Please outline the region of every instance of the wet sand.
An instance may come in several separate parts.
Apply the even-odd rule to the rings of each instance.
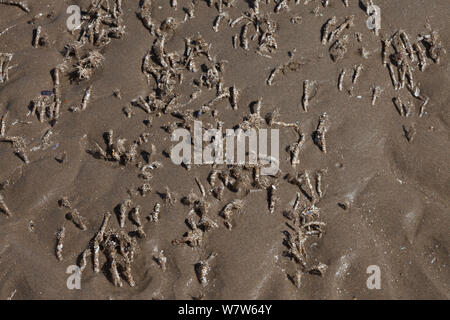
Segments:
[[[349,7],[337,0],[324,7],[321,1],[287,1],[288,8],[275,13],[275,1],[261,1],[259,19],[266,17],[277,25],[273,33],[277,46],[263,56],[255,52],[258,48],[255,25],[246,19],[232,27],[227,23],[252,10],[252,1],[236,1],[233,7],[222,6],[223,18],[216,33],[212,26],[220,10],[206,1],[195,1],[195,17],[182,22],[192,2],[179,0],[175,9],[166,1],[153,1],[149,11],[156,29],[153,35],[138,17],[139,1],[124,1],[119,15],[126,33],[106,44],[83,43],[80,55],[64,57],[64,46],[80,38],[80,29],[71,34],[66,28],[67,6],[74,4],[87,11],[90,1],[30,1],[29,14],[17,7],[0,4],[0,53],[13,53],[6,83],[0,83],[0,116],[5,116],[5,137],[23,137],[22,149],[7,141],[0,143],[0,196],[0,299],[445,299],[449,299],[449,212],[450,200],[449,135],[450,71],[448,53],[441,52],[439,64],[426,52],[427,67],[421,72],[417,62],[408,61],[414,76],[414,85],[429,101],[421,112],[422,101],[406,88],[395,90],[382,57],[382,39],[388,39],[403,29],[414,43],[420,35],[430,34],[426,24],[439,34],[443,48],[450,50],[449,22],[450,8],[447,0],[374,0],[382,12],[380,36],[366,27],[368,17],[359,1],[349,0]],[[286,147],[298,141],[299,135],[292,128],[261,122],[261,128],[280,128],[280,174],[267,178],[267,185],[255,186],[253,167],[236,170],[246,182],[236,193],[232,184],[226,186],[219,201],[211,190],[224,184],[225,177],[237,173],[223,165],[215,169],[221,172],[215,185],[207,181],[213,168],[209,165],[186,167],[174,165],[165,154],[171,150],[170,134],[162,128],[173,122],[190,127],[194,118],[186,116],[184,121],[170,113],[177,111],[191,115],[218,95],[216,82],[209,89],[203,78],[216,62],[225,61],[218,75],[224,89],[234,86],[240,91],[237,111],[226,98],[211,107],[218,113],[204,112],[199,118],[207,128],[217,126],[216,121],[223,121],[223,128],[234,128],[250,115],[252,103],[262,98],[261,116],[279,110],[278,122],[297,124],[304,139],[296,166],[292,165]],[[159,91],[162,108],[147,112],[131,101],[157,93],[154,76],[142,69],[144,57],[150,53],[155,70],[178,72],[173,90]],[[334,41],[322,45],[321,30],[328,20],[336,15],[336,27],[354,14],[353,26],[344,29],[340,39],[347,34],[346,54],[335,62],[329,55]],[[46,91],[52,91],[51,100],[60,89],[61,108],[57,119],[30,113],[30,103]],[[199,33],[209,46],[210,60],[203,54],[194,57],[194,70],[175,62],[185,56],[185,38],[194,39]],[[88,50],[98,50],[105,59],[86,81],[69,74]],[[66,267],[78,264],[86,248],[91,255],[82,274],[81,290],[68,290]],[[113,129],[114,139],[125,138],[127,148],[143,134],[148,134],[130,161],[116,146],[108,147],[103,135]],[[298,192],[302,219],[312,207],[321,211],[314,219],[321,226],[313,230],[289,216]],[[133,253],[117,254],[119,280],[115,279],[110,249],[118,250],[114,240],[118,234],[128,234]],[[107,211],[113,213],[100,240],[100,271],[94,273],[92,245]],[[313,142],[320,116],[327,113],[326,154]],[[192,229],[187,218],[194,222],[203,240],[197,245],[172,243]],[[224,206],[236,199],[244,200],[242,211],[233,213],[230,231],[221,213]],[[375,264],[381,270],[381,289],[368,290],[366,269]],[[302,105],[304,80],[317,82],[306,112]],[[299,230],[311,232],[305,239],[300,262],[292,252]],[[292,62],[298,63],[298,69],[278,73],[272,85],[266,84],[272,70]],[[218,255],[208,262],[206,281],[202,285],[197,265],[212,253]],[[207,231],[200,223],[202,203],[207,206],[207,216],[218,225]],[[61,262],[56,257],[57,233],[63,226],[65,231]],[[121,229],[119,204],[128,199],[132,202]],[[61,68],[61,88],[56,90],[51,71],[61,64],[68,68]],[[299,185],[290,179],[300,173],[309,176],[313,190],[304,190],[307,178]],[[86,230],[77,226],[66,214],[75,210],[83,217]],[[33,32],[39,25],[47,39],[33,48]],[[269,213],[268,188],[276,185],[274,213]],[[241,46],[242,26],[248,23],[248,51]],[[187,206],[180,200],[193,191],[200,200]],[[93,91],[85,110],[80,110],[83,96],[90,85]],[[161,208],[158,222],[147,219],[158,202]],[[164,38],[162,61],[157,62],[158,39]],[[145,180],[141,168],[150,164],[157,166]],[[353,69],[360,64],[364,66],[356,82],[352,84]],[[337,88],[340,70],[346,69],[342,92]],[[163,269],[155,257],[162,249],[167,262]],[[406,104],[398,111],[392,100],[399,96]],[[124,273],[128,260],[135,287]],[[372,106],[373,87],[383,89]],[[161,25],[171,16],[177,27]],[[316,185],[319,172],[323,172],[320,193]],[[173,203],[167,198],[166,187],[175,194]],[[70,202],[70,208],[57,202],[65,196]],[[203,198],[195,178],[207,189]],[[19,148],[27,154],[28,162],[19,156]],[[369,57],[361,57],[360,48],[366,48]],[[190,102],[190,95],[197,91],[201,94]],[[165,109],[174,96],[173,110]],[[133,216],[140,207],[140,222]],[[238,38],[237,48],[232,48],[235,34]],[[141,192],[146,182],[152,190]],[[322,263],[323,272],[314,269]]]

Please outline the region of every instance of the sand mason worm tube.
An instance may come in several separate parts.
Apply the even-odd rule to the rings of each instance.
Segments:
[[[389,62],[387,65],[387,67],[389,71],[390,76],[394,89],[395,90],[399,90],[400,86],[400,85],[395,74],[395,72],[392,63]]]
[[[159,203],[156,203],[153,210],[147,218],[150,222],[158,222],[160,214],[160,210],[161,206]]]
[[[320,199],[321,198],[323,197],[323,189],[322,184],[323,175],[326,174],[327,170],[323,169],[316,171],[316,178],[315,176],[316,183],[315,188],[316,186],[316,192]]]
[[[240,93],[238,89],[237,89],[235,85],[233,85],[233,86],[229,88],[230,92],[230,103],[234,111],[238,109],[238,102]]]
[[[63,244],[65,237],[65,228],[63,225],[58,231],[56,234],[56,256],[59,261],[62,261],[63,259],[62,250],[63,252]]]
[[[268,189],[268,197],[269,211],[272,215],[275,211],[276,207],[276,202],[279,200],[275,197],[275,193],[277,189],[277,187],[273,184],[271,184]]]
[[[208,280],[207,278],[209,273],[211,269],[211,265],[210,265],[212,261],[217,255],[217,253],[212,252],[207,259],[201,261],[195,265],[195,270],[199,281],[202,286],[205,287],[208,285]]]
[[[7,111],[2,117],[0,121],[0,137],[5,137],[6,133],[6,120],[8,113]]]
[[[132,208],[130,212],[130,215],[131,219],[136,226],[138,227],[142,227],[142,225],[140,217],[140,206],[135,206],[137,207]]]
[[[156,253],[158,254],[153,255],[153,259],[156,263],[161,269],[164,273],[165,272],[167,268],[166,266],[167,262],[167,258],[164,254],[164,250],[161,250]]]
[[[414,50],[412,45],[410,41],[408,36],[404,30],[401,30],[399,34],[401,40],[403,44],[405,49],[412,62],[416,62],[416,58],[414,54]]]
[[[426,95],[423,99],[423,102],[420,108],[419,113],[419,117],[422,117],[424,115],[426,106],[428,105],[430,98],[427,96]]]
[[[321,41],[323,45],[324,45],[329,42],[330,38],[331,30],[332,27],[336,25],[337,21],[336,16],[334,16],[328,20],[324,25],[322,28],[322,36]]]
[[[426,51],[425,50],[422,45],[418,42],[413,44],[413,49],[414,49],[416,53],[418,58],[420,71],[422,71],[422,72],[426,69],[427,65]]]
[[[87,229],[84,216],[83,218],[75,208],[68,213],[68,217],[75,225],[77,227],[81,230],[83,231]]]
[[[226,12],[221,12],[215,19],[213,23],[213,28],[214,32],[218,32],[219,31],[219,27],[221,22],[224,18],[228,17],[228,13]]]
[[[27,13],[31,12],[27,4],[21,1],[7,0],[0,0],[0,4],[11,5],[11,6],[15,6],[19,8]]]
[[[372,99],[371,103],[373,107],[374,106],[376,102],[376,101],[380,96],[382,92],[382,90],[380,86],[374,86],[372,89]]]
[[[132,287],[136,286],[136,283],[132,275],[131,268],[131,260],[127,257],[125,257],[125,268],[123,271],[123,275],[130,286]]]
[[[319,148],[322,152],[327,153],[326,136],[326,134],[328,130],[329,122],[327,113],[324,113],[320,116],[318,125],[316,131],[313,133],[314,137],[314,141],[315,143]]]
[[[317,89],[316,85],[316,81],[308,80],[304,80],[303,83],[303,92],[302,103],[304,111],[307,112],[308,110],[310,99],[313,97],[314,93]]]
[[[361,64],[360,64],[354,68],[354,71],[352,79],[352,83],[355,84],[356,84],[356,83],[360,76],[362,71],[364,68],[365,67]]]
[[[8,81],[9,79],[9,65],[12,59],[13,55],[13,54],[4,53],[0,53],[0,83],[3,83]]]
[[[198,186],[203,197],[207,196],[206,195],[206,192],[204,187],[203,185],[197,177],[195,177],[195,182],[196,180],[197,186]]]
[[[224,218],[225,222],[224,222],[226,227],[231,230],[232,226],[231,221],[232,216],[234,212],[240,212],[244,205],[243,201],[239,199],[235,199],[224,207],[221,213],[222,217]]]
[[[87,265],[87,259],[91,254],[91,250],[90,248],[86,248],[82,253],[79,259],[78,265],[80,269],[80,272],[83,272],[85,269]]]
[[[41,26],[39,26],[32,32],[34,33],[33,42],[33,47],[36,48],[39,46],[39,42],[41,35],[42,30]]]
[[[355,16],[353,15],[346,17],[343,23],[337,27],[337,29],[332,32],[330,36],[330,41],[335,40],[333,39],[338,39],[345,29],[348,29],[354,26],[354,20]]]
[[[5,214],[9,217],[13,216],[12,215],[12,214],[5,202],[3,195],[0,194],[0,212],[6,213]]]
[[[124,285],[123,284],[120,277],[117,264],[117,260],[114,246],[110,243],[107,243],[106,250],[107,255],[108,257],[110,269],[110,273],[113,281],[113,284],[118,287],[122,287]]]
[[[342,69],[339,75],[338,80],[338,89],[339,91],[343,91],[343,85],[346,72],[346,69]]]
[[[126,216],[128,211],[132,206],[132,202],[130,199],[126,199],[120,204],[119,211],[119,224],[121,228],[124,228],[125,226]]]
[[[93,243],[93,256],[94,272],[98,273],[100,270],[99,256],[100,250],[100,243],[104,241],[103,240],[105,234],[106,228],[109,222],[111,216],[111,212],[106,212],[99,230],[94,238]]]
[[[91,97],[92,91],[92,85],[86,89],[86,90],[84,95],[82,99],[81,108],[81,110],[85,110],[86,109]]]
[[[248,40],[247,36],[249,23],[246,23],[246,24],[242,26],[240,36],[240,46],[245,50],[249,50],[248,45]]]

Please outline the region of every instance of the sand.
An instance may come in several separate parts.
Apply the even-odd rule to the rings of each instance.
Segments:
[[[194,17],[186,20],[184,8],[191,8],[193,1],[179,0],[175,9],[168,1],[153,1],[149,11],[157,30],[171,16],[176,25],[168,23],[153,35],[138,17],[140,1],[124,1],[120,15],[125,33],[106,44],[83,43],[80,56],[63,57],[65,45],[78,39],[81,30],[67,31],[67,7],[74,4],[86,11],[91,1],[29,1],[29,13],[15,6],[0,4],[0,52],[13,54],[8,70],[8,80],[0,84],[0,116],[5,115],[5,136],[23,139],[0,142],[0,299],[434,299],[449,299],[450,198],[449,137],[450,70],[448,54],[441,50],[438,63],[425,51],[426,67],[423,73],[416,62],[408,61],[423,100],[415,98],[406,87],[395,91],[387,67],[383,65],[381,40],[390,38],[399,30],[405,31],[413,44],[419,36],[432,34],[425,24],[440,35],[443,48],[450,48],[449,22],[450,8],[447,0],[374,0],[383,13],[378,37],[368,26],[363,2],[330,0],[326,8],[321,1],[285,1],[288,7],[274,13],[275,1],[260,1],[259,18],[277,24],[272,34],[277,45],[259,54],[254,24],[245,19],[231,27],[228,22],[251,10],[253,1],[223,1],[222,18],[216,33],[212,26],[220,10],[206,1],[195,1]],[[204,112],[200,118],[205,127],[216,127],[216,120],[223,121],[223,128],[235,128],[251,113],[251,104],[261,99],[261,116],[279,109],[278,121],[297,124],[304,138],[295,167],[286,148],[300,139],[292,127],[281,127],[261,120],[261,128],[280,128],[280,174],[255,187],[252,167],[237,172],[249,180],[238,191],[225,187],[220,201],[210,191],[221,184],[219,176],[214,187],[208,181],[211,165],[194,165],[189,169],[173,164],[166,155],[173,143],[163,127],[175,122],[190,127],[194,118],[190,116],[184,122],[170,113],[176,110],[191,115],[216,96],[216,83],[201,80],[206,67],[211,71],[215,62],[225,61],[219,72],[224,89],[234,86],[240,91],[237,111],[226,98],[211,107],[217,113]],[[194,57],[194,70],[179,67],[174,89],[162,93],[163,108],[175,97],[172,110],[155,109],[150,114],[131,101],[154,94],[155,80],[142,71],[143,59],[164,34],[163,61],[151,63],[162,71],[170,53],[174,61],[185,55],[185,38],[200,35],[209,46],[210,60],[203,54]],[[353,14],[353,24],[338,37],[347,49],[343,58],[333,62],[329,53],[334,41],[322,45],[321,30],[330,17],[336,16],[336,27]],[[69,74],[89,50],[96,49],[105,59],[83,80],[79,74]],[[83,271],[80,290],[67,288],[67,267],[81,264],[80,257],[85,250],[91,254]],[[126,148],[144,134],[135,156],[107,147],[103,135],[113,129],[113,139],[126,138]],[[29,109],[43,91],[50,91],[51,107],[60,99],[60,111],[40,116]],[[327,113],[326,153],[313,142],[321,114]],[[376,265],[380,271],[380,289],[367,288],[367,267]],[[296,215],[319,223],[313,228],[305,227],[302,221],[288,219],[298,192],[300,208]],[[190,230],[189,218],[203,241],[199,243],[173,243]],[[233,200],[243,200],[243,207],[228,220],[221,216],[222,209]],[[306,112],[302,104],[304,80],[316,81]],[[302,190],[294,180],[298,172],[309,177],[314,190]],[[206,217],[212,220],[212,228],[198,227],[203,204],[208,205]],[[97,235],[99,250],[99,272],[94,272],[92,250]],[[289,63],[292,68],[277,74],[271,86],[266,83],[272,70]],[[186,205],[179,201],[192,191],[198,196],[197,204]],[[121,229],[119,205],[129,198],[132,203],[125,213]],[[274,211],[270,214],[268,196],[272,185],[276,186]],[[140,167],[150,164],[157,166],[145,180]],[[64,228],[60,260],[56,255],[58,234]],[[122,256],[118,251],[118,234],[129,247]],[[60,65],[60,84],[55,90],[52,73]],[[248,51],[239,38],[247,22]],[[356,82],[352,84],[353,69],[360,64],[364,66]],[[100,230],[106,211],[112,213],[103,235]],[[83,111],[82,99],[90,85],[93,91]],[[303,253],[295,255],[292,248],[303,238]],[[36,44],[32,36],[39,25],[43,39]],[[400,97],[406,106],[397,110],[392,99]],[[147,219],[159,202],[160,217]],[[342,90],[338,89],[339,73],[346,69]],[[380,95],[372,106],[373,88],[379,86]],[[320,193],[315,188],[317,172],[322,174]],[[206,188],[203,199],[195,178]],[[217,167],[224,177],[229,170],[224,166]],[[199,96],[190,101],[190,95],[199,90]],[[308,217],[310,208],[321,211]],[[369,53],[365,58],[360,54],[361,47]],[[71,205],[58,202],[66,196]],[[312,234],[296,238],[299,231]],[[421,112],[425,96],[430,100]],[[75,224],[78,213],[83,222]],[[237,34],[237,48],[232,47]]]

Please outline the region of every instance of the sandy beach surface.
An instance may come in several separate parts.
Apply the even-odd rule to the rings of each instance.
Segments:
[[[449,0],[373,0],[382,15],[378,32],[367,27],[369,1],[313,0],[108,1],[84,0],[0,1],[0,270],[0,299],[448,299],[450,295],[450,152],[450,63]],[[177,128],[193,129],[194,120],[201,120],[204,128],[254,128],[279,129],[280,159],[279,173],[271,176],[258,176],[260,168],[250,165],[176,165],[170,160],[171,134]],[[81,271],[81,289],[68,287],[70,265]],[[70,5],[81,7],[81,27],[68,31],[68,22],[74,22]],[[371,270],[379,271],[380,288],[370,288],[371,279]]]

